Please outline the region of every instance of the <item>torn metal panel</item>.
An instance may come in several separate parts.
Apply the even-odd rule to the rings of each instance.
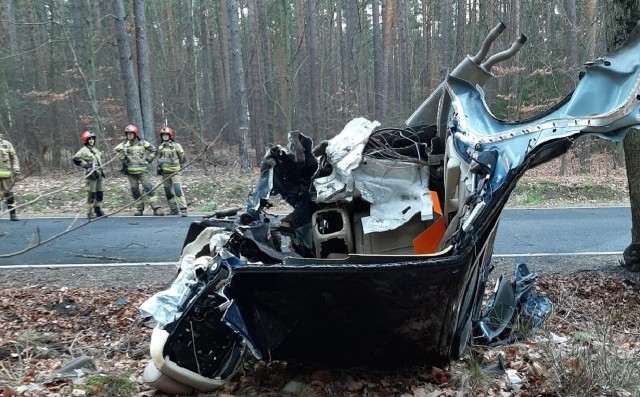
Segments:
[[[340,134],[329,140],[324,153],[320,157],[325,159],[332,169],[331,175],[316,178],[313,183],[316,192],[315,203],[321,203],[332,202],[340,200],[349,200],[353,198],[355,183],[352,173],[362,162],[362,152],[370,135],[379,124],[377,121],[372,122],[363,118],[353,120],[346,125]]]
[[[262,206],[266,205],[271,194],[280,194],[293,208],[304,207],[310,200],[309,190],[311,179],[317,168],[317,161],[312,153],[312,140],[299,132],[295,131],[288,134],[288,147],[277,145],[269,149],[266,153],[261,164],[261,175],[248,200],[247,207],[249,211],[258,211]]]
[[[579,133],[603,136],[611,140],[621,140],[628,128],[640,125],[640,103],[635,96],[640,90],[640,66],[637,59],[640,46],[640,33],[636,29],[625,44],[613,53],[598,59],[588,66],[574,92],[554,108],[545,114],[526,121],[515,123],[506,123],[495,119],[487,107],[482,90],[462,79],[448,77],[445,83],[445,87],[452,99],[453,116],[450,120],[461,157],[477,151],[496,150],[501,160],[491,177],[493,184],[497,185],[504,180],[507,173],[522,164],[526,155],[533,149],[551,141],[574,136]]]
[[[182,252],[179,262],[179,268],[182,269],[187,261],[187,257],[190,256],[194,259],[198,256],[203,255],[210,255],[216,252],[225,245],[229,238],[231,233],[227,231],[224,227],[216,226],[209,226],[211,227],[206,227],[199,233],[195,239],[184,246]]]
[[[331,175],[315,178],[313,183],[316,191],[315,203],[337,202],[341,200],[350,201],[356,198],[361,198],[371,204],[369,216],[362,218],[364,233],[379,232],[393,230],[412,219],[415,214],[420,213],[422,220],[432,220],[432,204],[428,184],[429,169],[427,164],[407,161],[388,160],[362,155],[369,138],[379,123],[360,118],[351,121],[340,134],[329,141],[322,154],[331,168]]]
[[[541,296],[533,291],[533,287],[538,276],[530,272],[525,263],[517,263],[515,267],[515,280],[511,282],[506,281],[504,277],[500,277],[480,319],[476,323],[476,328],[485,343],[509,343],[522,337],[518,329],[523,327],[530,331],[534,330],[540,327],[546,317],[551,313],[551,303],[548,298]]]
[[[410,220],[415,215],[420,213],[422,221],[433,219],[432,202],[428,185],[429,179],[429,166],[412,163],[376,159],[365,156],[362,164],[352,172],[354,181],[354,185],[359,196],[371,204],[369,216],[362,218],[364,233],[379,232],[395,229]]]
[[[192,254],[188,254],[182,259],[178,275],[172,284],[169,289],[157,293],[142,304],[139,308],[141,314],[145,317],[153,317],[159,326],[163,327],[178,320],[182,316],[185,305],[193,291],[198,285],[200,276],[210,269],[213,262],[212,258],[208,256],[202,256],[197,258]]]
[[[269,165],[270,165],[267,169],[263,168],[261,171],[261,175],[252,192],[249,197],[248,208],[253,210],[258,211],[260,207],[263,200],[267,200],[270,198],[271,192],[273,189],[273,166],[275,166],[275,162],[267,161],[264,162]]]
[[[490,342],[496,339],[506,330],[512,319],[516,311],[516,301],[514,292],[512,286],[501,276],[496,284],[494,292],[487,303],[487,307],[481,319],[477,321],[477,326],[486,342]]]

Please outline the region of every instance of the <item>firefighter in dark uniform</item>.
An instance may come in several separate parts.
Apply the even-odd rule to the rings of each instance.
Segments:
[[[0,199],[6,202],[10,216],[10,220],[14,221],[18,221],[15,208],[15,202],[14,195],[12,190],[15,182],[21,175],[19,163],[15,150],[11,143],[8,141],[3,139],[3,134],[0,130],[0,193],[2,195]]]
[[[162,127],[160,131],[161,144],[158,148],[158,174],[162,176],[163,180],[164,190],[170,209],[170,215],[176,215],[180,214],[183,218],[187,216],[187,203],[182,188],[182,180],[180,172],[186,160],[185,154],[181,145],[174,141],[174,131],[168,127]]]
[[[85,177],[87,193],[87,216],[90,220],[94,216],[98,217],[105,216],[102,210],[103,196],[104,198],[103,187],[103,180],[105,175],[102,167],[101,152],[95,148],[96,136],[94,132],[90,130],[85,130],[81,135],[81,139],[84,146],[74,155],[73,160],[74,164],[85,169]]]
[[[153,210],[153,214],[157,216],[164,216],[162,208],[157,203],[157,198],[154,193],[149,174],[148,169],[149,164],[154,160],[157,154],[156,148],[152,145],[139,137],[139,130],[135,125],[129,124],[125,128],[126,141],[117,145],[114,149],[118,157],[122,156],[123,167],[122,171],[128,178],[132,196],[135,201],[136,209],[135,216],[139,216],[143,215],[145,204],[145,200]],[[145,195],[142,199],[141,185],[144,191]]]

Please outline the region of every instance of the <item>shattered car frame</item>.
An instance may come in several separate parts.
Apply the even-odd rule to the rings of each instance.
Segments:
[[[184,394],[218,388],[235,373],[243,356],[249,353],[257,359],[282,360],[323,367],[371,366],[386,367],[418,363],[441,364],[461,356],[470,342],[491,343],[504,338],[514,315],[523,313],[538,326],[550,309],[549,302],[530,291],[536,277],[522,264],[517,265],[515,283],[500,279],[491,298],[483,299],[491,270],[493,246],[500,215],[519,178],[530,168],[564,154],[576,139],[589,134],[612,140],[621,140],[629,128],[640,125],[640,35],[637,28],[624,45],[612,53],[587,64],[575,91],[547,112],[525,121],[507,122],[496,119],[487,108],[481,87],[490,78],[493,65],[514,55],[527,40],[522,36],[508,49],[485,59],[493,41],[505,28],[501,23],[490,32],[477,55],[467,57],[407,120],[403,128],[385,128],[363,118],[351,121],[339,135],[314,147],[309,137],[293,132],[288,145],[272,147],[265,156],[260,177],[242,213],[222,212],[191,225],[180,262],[181,270],[172,287],[155,295],[141,306],[141,311],[158,322],[151,341],[151,361],[145,371],[145,381],[168,393]],[[279,194],[294,210],[283,219],[266,213],[271,194]]]

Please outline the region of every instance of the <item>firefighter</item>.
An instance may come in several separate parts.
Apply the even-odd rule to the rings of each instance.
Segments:
[[[143,216],[145,200],[153,210],[153,214],[157,216],[164,216],[162,208],[157,203],[157,198],[154,193],[148,170],[148,166],[155,158],[157,154],[156,148],[152,145],[139,137],[139,128],[132,124],[128,124],[124,129],[126,141],[117,145],[114,149],[117,157],[122,157],[122,172],[127,175],[130,186],[132,196],[135,201],[136,209],[135,216]],[[145,196],[143,197],[139,186],[142,185]]]
[[[0,192],[2,195],[2,200],[6,202],[9,212],[11,221],[18,221],[15,208],[15,202],[14,195],[12,191],[13,186],[20,177],[21,175],[19,163],[15,150],[11,143],[3,138],[3,134],[0,130]]]
[[[158,175],[161,175],[163,179],[164,190],[170,209],[169,215],[176,215],[180,214],[183,218],[187,216],[187,206],[185,197],[182,189],[180,172],[186,161],[186,157],[183,149],[181,145],[174,141],[174,130],[166,126],[161,128],[159,132],[161,140],[161,144],[158,148]]]
[[[102,166],[101,156],[101,152],[95,148],[96,136],[94,132],[90,130],[84,130],[81,135],[81,139],[84,146],[74,155],[73,160],[74,164],[85,169],[85,177],[87,193],[87,216],[90,220],[94,217],[101,217],[105,215],[102,210],[103,196],[103,180],[105,176]]]

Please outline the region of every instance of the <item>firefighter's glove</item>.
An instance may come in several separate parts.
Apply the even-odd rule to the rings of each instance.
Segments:
[[[86,162],[84,166],[85,169],[92,169],[93,167],[93,163],[91,162]]]
[[[20,170],[14,170],[12,173],[12,178],[15,182],[19,181],[23,179],[23,177]]]

